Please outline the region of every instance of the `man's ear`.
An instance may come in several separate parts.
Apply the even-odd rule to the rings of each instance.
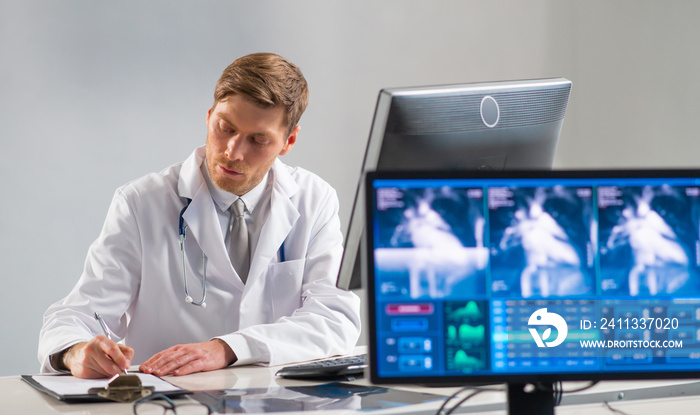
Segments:
[[[296,143],[299,130],[300,130],[300,126],[297,125],[292,131],[288,137],[287,136],[286,142],[284,146],[280,152],[279,155],[284,155],[288,153],[294,145]]]

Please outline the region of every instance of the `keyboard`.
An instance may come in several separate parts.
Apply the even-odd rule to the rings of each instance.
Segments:
[[[285,367],[279,370],[276,375],[281,377],[295,379],[313,379],[317,380],[328,379],[348,378],[351,377],[358,378],[363,376],[364,370],[368,365],[366,353],[358,355],[346,356],[321,360]]]

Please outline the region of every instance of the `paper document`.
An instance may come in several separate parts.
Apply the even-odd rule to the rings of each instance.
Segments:
[[[104,388],[108,386],[110,379],[82,379],[71,376],[51,375],[35,375],[31,377],[44,388],[57,394],[63,396],[78,395],[87,395],[90,388]],[[161,392],[165,393],[181,391],[182,389],[153,375],[141,373],[132,373],[139,377],[143,387],[151,386],[155,387],[155,393]]]

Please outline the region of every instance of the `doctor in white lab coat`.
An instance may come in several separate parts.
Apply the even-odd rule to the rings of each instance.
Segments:
[[[337,195],[330,185],[306,170],[288,167],[276,158],[287,153],[296,141],[299,128],[297,122],[307,102],[302,98],[301,112],[277,98],[266,104],[243,83],[246,73],[268,77],[264,84],[273,84],[279,76],[267,73],[269,60],[293,73],[299,69],[275,54],[253,54],[233,62],[216,85],[215,102],[207,115],[207,143],[183,162],[128,183],[117,190],[100,236],[90,247],[83,274],[70,294],[47,310],[40,336],[39,355],[43,371],[68,370],[78,377],[107,377],[135,363],[146,373],[179,375],[250,363],[275,365],[351,352],[360,334],[359,299],[353,293],[335,288],[342,248]],[[240,197],[244,200],[250,240],[250,266],[247,278],[238,274],[227,253],[228,206]],[[180,215],[188,228],[185,243],[185,262],[188,290],[197,303],[203,296],[203,257],[206,261],[206,308],[185,302],[184,276],[178,224]],[[113,338],[105,337],[93,313],[100,313]],[[296,83],[307,86],[300,71]]]

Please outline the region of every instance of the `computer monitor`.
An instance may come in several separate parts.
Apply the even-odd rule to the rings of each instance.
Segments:
[[[571,81],[561,78],[436,86],[384,89],[379,94],[347,231],[337,286],[344,289],[360,288],[361,284],[359,249],[364,227],[363,204],[363,172],[371,170],[428,170],[461,169],[499,170],[510,169],[550,169],[552,165],[570,94]]]
[[[508,383],[509,407],[540,414],[552,413],[552,383],[567,380],[700,378],[700,170],[592,171],[554,171],[467,172],[369,172],[366,177],[366,244],[370,379],[375,384],[420,384],[465,385],[476,383]],[[524,393],[525,384],[545,385],[543,393]]]

